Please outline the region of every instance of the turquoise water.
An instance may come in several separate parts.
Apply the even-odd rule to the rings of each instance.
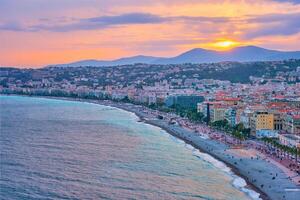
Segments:
[[[211,159],[207,159],[207,154],[201,154],[189,146],[171,136],[159,128],[139,122],[135,115],[118,109],[87,103],[27,97],[5,96],[0,96],[1,122],[0,147],[1,152],[0,167],[0,199],[231,199],[250,199],[247,195],[232,185],[233,179],[231,174],[217,167]]]

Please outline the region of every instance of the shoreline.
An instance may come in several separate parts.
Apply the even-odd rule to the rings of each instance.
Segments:
[[[165,131],[169,134],[179,139],[192,146],[196,149],[211,156],[215,159],[223,163],[230,168],[233,174],[244,179],[247,185],[238,189],[246,188],[247,189],[252,190],[258,193],[260,198],[265,200],[272,199],[297,199],[298,195],[300,195],[300,188],[287,179],[286,175],[276,166],[262,159],[252,159],[248,161],[243,157],[233,156],[228,153],[227,154],[228,146],[212,139],[204,139],[196,135],[192,132],[177,125],[170,125],[166,120],[154,119],[148,119],[146,114],[136,109],[134,104],[121,103],[108,100],[97,100],[76,98],[64,97],[40,96],[14,95],[5,95],[8,96],[22,96],[40,98],[74,101],[90,103],[113,107],[135,114],[139,119],[139,121],[158,127]],[[272,176],[272,171],[274,174],[276,170],[276,177],[279,173],[278,181],[266,180],[270,171]],[[287,192],[286,188],[299,190],[297,191]],[[276,187],[271,187],[267,188],[267,184],[271,183]],[[242,191],[249,196],[250,196],[248,192]],[[253,168],[256,173],[253,173]],[[264,186],[266,187],[259,187]]]
[[[268,200],[270,199],[268,195],[254,185],[255,184],[250,183],[244,175],[240,174],[239,170],[236,167],[220,158],[213,155],[208,151],[204,148],[203,148],[192,141],[188,140],[187,138],[182,136],[178,134],[174,131],[166,126],[164,126],[152,120],[148,120],[146,119],[139,113],[135,111],[118,106],[109,105],[109,106],[124,110],[128,112],[133,113],[141,120],[141,122],[160,128],[172,136],[183,141],[185,143],[190,145],[194,148],[198,150],[202,153],[208,154],[208,155],[213,157],[215,159],[223,163],[228,167],[229,167],[233,174],[244,179],[242,180],[245,180],[246,184],[245,188],[252,190],[256,192],[260,195],[259,198],[264,200]],[[103,105],[103,104],[99,103],[99,105]],[[108,106],[106,105],[104,105],[104,106]]]
[[[169,134],[179,139],[192,146],[196,149],[203,153],[207,154],[211,156],[215,159],[219,161],[224,163],[227,167],[229,167],[233,174],[244,179],[247,185],[245,187],[256,192],[261,196],[258,197],[264,200],[268,200],[270,199],[267,194],[266,194],[258,188],[253,184],[247,181],[247,177],[243,176],[236,167],[231,164],[226,162],[218,157],[217,157],[213,155],[208,151],[189,140],[185,139],[187,138],[182,137],[175,133],[171,130],[152,122],[149,122],[145,121],[145,123],[158,127],[165,131]]]

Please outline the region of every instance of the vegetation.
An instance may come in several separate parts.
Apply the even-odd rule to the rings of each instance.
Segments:
[[[26,69],[4,68],[0,68],[0,85],[4,87],[8,87],[9,83],[17,82],[27,87],[33,87],[27,82],[34,81],[40,81],[43,79],[49,80],[51,82],[61,82],[68,81],[73,84],[91,87],[114,85],[123,86],[134,85],[140,89],[145,85],[154,85],[154,83],[163,80],[169,81],[172,85],[176,86],[178,83],[172,83],[172,79],[180,79],[183,83],[189,79],[200,80],[204,79],[227,80],[233,82],[237,82],[246,83],[250,82],[250,76],[270,78],[274,78],[280,72],[282,73],[296,71],[297,67],[300,66],[300,59],[296,60],[277,61],[261,62],[248,62],[246,63],[230,62],[199,64],[190,64],[192,63],[173,65],[154,65],[140,64],[106,67],[76,67],[56,68],[54,67],[38,69]],[[190,85],[196,88],[195,82]],[[186,86],[183,85],[178,85],[178,88]],[[47,89],[47,84],[43,86]]]
[[[204,122],[204,114],[200,112],[198,112],[196,108],[185,108],[179,105],[173,105],[170,109],[178,115],[182,117],[186,117],[187,118],[193,122],[197,123]]]
[[[241,123],[238,124],[233,127],[231,127],[226,119],[224,120],[222,120],[216,121],[210,124],[211,126],[215,128],[226,132],[230,134],[236,138],[240,140],[244,140],[248,138],[250,135],[250,130],[249,128],[245,128],[243,124]]]
[[[279,143],[278,139],[273,138],[269,138],[265,137],[261,139],[263,140],[262,141],[270,147],[276,150],[275,152],[278,153],[278,151],[281,155],[286,156],[294,155],[296,160],[296,162],[299,156],[300,156],[300,152],[297,148],[293,147],[290,147]]]

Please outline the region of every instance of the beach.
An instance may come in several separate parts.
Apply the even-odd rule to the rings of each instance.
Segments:
[[[259,193],[261,199],[274,199],[279,200],[284,199],[291,200],[298,199],[300,192],[300,187],[296,183],[289,179],[285,170],[262,156],[259,153],[252,149],[232,149],[227,145],[219,141],[211,139],[203,134],[198,134],[188,129],[176,124],[170,124],[168,120],[162,119],[158,119],[155,111],[147,109],[142,106],[125,103],[121,103],[109,101],[65,98],[58,98],[54,97],[56,99],[87,102],[114,107],[134,113],[141,119],[139,121],[159,127],[175,137],[180,139],[202,152],[208,154],[227,165],[235,175],[242,177],[234,182],[237,186],[243,188],[245,193],[250,192],[254,190]],[[255,192],[253,199],[258,195]],[[44,97],[47,98],[53,98],[53,97]]]

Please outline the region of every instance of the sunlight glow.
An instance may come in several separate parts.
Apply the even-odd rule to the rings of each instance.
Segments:
[[[239,45],[239,43],[234,41],[229,40],[225,40],[223,41],[219,41],[212,44],[212,46],[216,47],[214,48],[223,49],[229,49]]]

